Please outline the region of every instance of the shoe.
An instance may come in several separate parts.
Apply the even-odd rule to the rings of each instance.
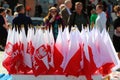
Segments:
[[[116,71],[120,72],[120,68],[119,67]]]

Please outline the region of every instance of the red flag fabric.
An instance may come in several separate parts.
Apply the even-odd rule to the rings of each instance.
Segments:
[[[45,74],[46,75],[50,74],[51,75],[65,75],[69,76],[70,75],[78,77],[81,75],[85,75],[87,79],[88,80],[92,80],[91,76],[95,74],[101,74],[104,76],[110,73],[113,68],[117,65],[118,65],[117,55],[113,54],[116,53],[112,43],[108,34],[105,30],[101,33],[96,29],[91,30],[90,32],[88,28],[86,29],[82,29],[82,32],[79,32],[77,28],[74,28],[69,34],[69,30],[67,26],[63,32],[62,31],[60,27],[59,29],[58,36],[55,43],[54,40],[52,30],[47,30],[37,29],[34,33],[34,29],[30,28],[28,30],[28,36],[26,37],[23,27],[19,34],[14,28],[13,30],[9,30],[8,35],[7,41],[5,49],[5,54],[6,56],[3,62],[3,66],[7,69],[10,74],[16,74],[21,73],[28,74],[29,71],[33,71],[33,74],[36,76]]]
[[[63,57],[62,46],[63,48],[62,43],[62,31],[60,29],[59,27],[59,29],[58,36],[56,42],[54,46],[54,52],[53,57],[55,70],[55,74],[62,74],[63,73],[62,69],[60,65],[61,65],[63,60]]]
[[[64,72],[66,75],[70,75],[77,76],[77,78],[80,74],[81,70],[80,61],[82,60],[81,55],[81,48],[78,49],[78,50],[73,57],[72,57],[67,65],[67,66]]]
[[[8,70],[9,74],[15,74],[20,72],[21,70],[20,66],[23,64],[23,57],[21,53],[20,52],[19,44],[18,37],[18,31],[17,33],[14,29],[11,36],[12,36],[12,41],[8,40],[6,41],[8,41],[5,48],[5,52],[7,55],[7,56],[3,62],[3,66]]]
[[[24,45],[21,41],[19,46],[20,50],[20,54],[22,54],[23,58],[23,62],[20,66],[21,72],[19,73],[28,74],[31,69],[26,63],[25,60],[26,62],[25,58],[27,59],[29,58],[25,57],[24,53]]]
[[[55,73],[58,74],[62,74],[62,68],[59,66],[61,65],[63,60],[63,56],[59,50],[56,48],[60,46],[55,47],[57,46],[54,46],[54,56],[53,54],[54,59],[53,57],[54,61]]]
[[[24,62],[21,66],[22,72],[24,72],[24,74],[28,74],[32,67],[31,55],[27,53],[27,39],[24,28],[22,28],[19,35],[19,41],[20,45],[19,43],[20,52],[23,56],[23,62]]]
[[[41,46],[37,49],[36,49],[33,59],[34,60],[33,63],[33,71],[35,76],[37,76],[41,74],[46,74],[49,69],[48,62],[47,63],[48,59],[48,52],[49,50],[44,46],[46,45],[43,45]]]
[[[72,30],[70,33],[70,46],[69,44],[70,47],[68,53],[67,52],[66,62],[63,68],[64,69],[64,73],[67,75],[70,75],[79,76],[79,73],[81,69],[80,65],[81,57],[81,53],[80,49],[81,51],[77,38],[76,34],[77,36],[77,34],[75,30]],[[75,42],[73,41],[76,40]]]
[[[27,48],[27,53],[33,55],[34,53],[35,48],[34,47],[32,43],[32,41],[30,41],[29,43],[28,41]]]

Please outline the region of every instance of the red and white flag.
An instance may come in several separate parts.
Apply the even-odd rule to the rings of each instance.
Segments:
[[[54,56],[53,58],[54,54],[54,44],[55,44],[53,35],[52,26],[50,29],[50,32],[49,29],[47,29],[46,34],[46,39],[44,40],[48,39],[47,40],[46,44],[47,42],[46,46],[48,51],[48,57],[49,69],[47,73],[48,74],[53,74],[55,72],[54,59],[53,60]]]
[[[68,53],[67,52],[66,62],[63,69],[64,69],[64,73],[66,73],[66,75],[70,75],[79,76],[80,74],[81,68],[80,63],[82,59],[81,56],[81,48],[78,42],[77,36],[78,37],[76,33],[76,30],[74,30],[70,32],[70,44],[69,42],[70,45]]]
[[[45,38],[46,40],[45,35],[47,38],[47,34],[43,31],[39,32],[36,32],[36,37],[35,38],[37,39],[36,44],[37,42],[35,49],[35,51],[33,57],[33,71],[35,76],[37,76],[41,74],[46,74],[49,69],[48,56],[49,51],[46,45],[46,41]]]
[[[23,64],[23,57],[21,53],[20,54],[19,45],[19,40],[18,36],[19,38],[18,31],[14,31],[16,30],[14,28],[13,31],[11,33],[11,38],[9,34],[8,39],[12,39],[11,40],[7,40],[7,43],[5,49],[5,54],[7,55],[4,61],[3,62],[3,66],[8,70],[9,74],[15,74],[20,72],[21,70],[21,64]]]
[[[62,68],[64,68],[66,62],[69,49],[70,44],[69,46],[70,40],[70,36],[68,27],[65,27],[63,32],[62,33],[62,45],[61,43],[62,46],[63,58],[64,56],[63,61],[61,65]]]
[[[20,65],[23,67],[21,67],[23,70],[24,74],[26,74],[31,70],[32,66],[31,56],[28,52],[27,54],[27,39],[24,28],[21,28],[20,35],[19,33],[20,45],[20,52],[23,56],[23,63],[24,61],[23,65]]]
[[[54,53],[53,58],[54,56],[53,60],[54,58],[54,66],[56,71],[55,71],[57,74],[62,73],[62,68],[59,66],[61,65],[63,61],[64,55],[62,51],[62,46],[63,48],[62,43],[63,45],[62,40],[62,31],[60,27],[59,29],[58,34],[54,48]]]
[[[115,55],[116,51],[115,53],[115,49],[114,49],[112,44],[111,43],[110,37],[109,36],[107,32],[105,31],[107,30],[103,30],[103,32],[99,38],[99,42],[98,40],[99,43],[98,48],[100,49],[99,52],[100,52],[101,64],[102,64],[100,68],[100,72],[102,75],[106,75],[110,73],[111,73],[112,68],[117,64],[117,57]]]

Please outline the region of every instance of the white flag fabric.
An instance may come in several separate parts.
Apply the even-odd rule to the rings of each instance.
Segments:
[[[106,75],[110,73],[112,69],[119,65],[119,60],[116,53],[109,35],[107,31],[103,30],[101,34],[97,28],[93,28],[90,32],[88,27],[84,29],[83,27],[81,32],[80,32],[77,27],[72,28],[70,34],[69,32],[69,28],[67,27],[66,26],[62,32],[62,28],[58,28],[58,35],[55,43],[53,32],[51,27],[50,31],[49,29],[38,29],[34,30],[33,28],[28,28],[28,31],[27,38],[25,34],[24,28],[21,28],[20,33],[14,29],[13,30],[9,29],[8,34],[5,50],[5,58],[3,61],[3,66],[7,69],[10,74],[16,74],[19,72],[23,72],[27,74],[30,69],[34,75],[37,76],[43,74],[48,75],[46,74],[71,75],[76,76],[85,75],[87,78],[89,80],[91,79],[91,75],[95,74],[99,74]]]
[[[29,67],[30,68],[32,68],[32,59],[30,58],[32,58],[30,54],[31,53],[27,53],[27,39],[24,28],[22,28],[20,32],[20,36],[19,34],[21,45],[23,44],[23,54],[22,52],[24,59],[24,61],[25,65]],[[28,32],[29,36],[30,35],[30,31],[29,33],[30,29]]]
[[[61,67],[64,69],[66,61],[67,61],[67,58],[70,45],[69,42],[70,44],[70,38],[68,26],[67,28],[66,26],[62,34],[62,47],[63,45],[62,49],[63,55],[64,59],[63,57],[63,63],[62,61]],[[64,36],[66,37],[63,37]]]
[[[66,61],[66,65],[65,63],[64,69],[64,71],[69,61],[75,54],[79,48],[79,46],[76,34],[75,30],[74,30],[70,32],[70,39],[69,46],[69,50],[67,54]],[[75,43],[74,41],[75,39]]]
[[[49,55],[48,55],[50,59],[49,66],[50,64],[53,68],[54,66],[54,62],[53,58],[54,50],[54,43],[55,45],[54,38],[52,32],[52,27],[49,32],[47,29],[48,34],[47,32],[48,36],[48,40],[49,40],[48,46],[50,46],[50,48],[51,52],[50,50],[51,54],[50,52]]]

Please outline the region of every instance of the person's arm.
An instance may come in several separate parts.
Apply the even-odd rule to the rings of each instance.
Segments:
[[[8,25],[4,24],[3,23],[3,27],[7,30],[8,30]]]
[[[88,15],[84,12],[83,12],[85,20],[86,20],[86,23],[84,24],[85,26],[90,25],[90,20]]]
[[[119,25],[116,29],[117,32],[120,33],[120,27]]]
[[[5,21],[3,17],[1,15],[0,17],[0,25],[4,26],[3,25],[5,24]],[[0,26],[0,27],[1,27],[2,26]]]
[[[75,23],[75,19],[76,13],[72,13],[72,15],[70,17],[68,21],[69,31],[71,31],[71,27],[75,25],[74,21]]]
[[[3,25],[6,30],[8,30],[9,29],[8,22],[6,18],[4,18],[5,24]]]
[[[48,19],[44,18],[43,21],[43,25],[47,28],[51,27],[53,19],[52,21],[52,19]]]
[[[6,29],[8,29],[8,25],[6,24],[5,19],[6,18],[2,17],[0,19],[0,24]]]
[[[12,21],[12,29],[15,28],[15,17]]]
[[[66,26],[68,22],[67,19],[67,15],[69,14],[67,14],[65,9],[64,8],[61,12],[61,15]]]
[[[33,24],[32,21],[30,17],[28,17],[29,24]]]
[[[63,10],[59,13],[62,13],[59,15],[61,15],[63,19],[65,16],[65,10]]]
[[[101,26],[100,27],[106,28],[106,24],[107,20],[106,14],[102,14],[101,19]]]
[[[91,15],[90,18],[90,24],[91,28],[93,28],[95,23],[94,22],[94,16]]]
[[[63,17],[58,16],[60,17],[58,21],[59,24],[62,28],[63,31],[65,27],[65,24],[62,18]]]

